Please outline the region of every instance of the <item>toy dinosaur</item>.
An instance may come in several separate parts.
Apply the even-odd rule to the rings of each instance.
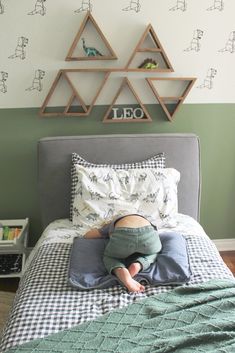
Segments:
[[[83,44],[83,48],[84,50],[86,55],[89,56],[103,56],[96,48],[92,47],[87,47],[85,43],[85,39],[83,37],[82,40]]]
[[[150,58],[148,58],[144,60],[142,64],[138,66],[138,68],[147,69],[153,69],[157,68],[159,64],[154,60]]]

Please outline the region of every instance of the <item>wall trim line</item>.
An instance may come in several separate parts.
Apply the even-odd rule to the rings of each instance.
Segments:
[[[212,239],[212,240],[216,246],[219,251],[235,251],[235,239]]]

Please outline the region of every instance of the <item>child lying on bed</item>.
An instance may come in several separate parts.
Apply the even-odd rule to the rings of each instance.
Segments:
[[[147,269],[157,258],[157,254],[161,249],[161,244],[157,229],[144,217],[136,214],[131,214],[133,215],[121,216],[99,229],[94,228],[88,231],[84,236],[86,238],[109,237],[109,241],[105,249],[103,259],[104,264],[108,272],[115,274],[118,278],[125,286],[129,292],[143,292],[146,288],[133,278],[139,271]]]

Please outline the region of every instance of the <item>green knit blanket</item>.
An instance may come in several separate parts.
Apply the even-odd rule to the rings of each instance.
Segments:
[[[235,352],[235,281],[221,280],[214,280],[200,285],[179,287],[169,292],[153,296],[136,302],[119,310],[115,310],[96,319],[58,333],[13,348],[7,353],[27,353],[31,352],[50,353],[135,353],[179,352],[186,353],[193,352],[218,353],[216,352],[230,353]]]

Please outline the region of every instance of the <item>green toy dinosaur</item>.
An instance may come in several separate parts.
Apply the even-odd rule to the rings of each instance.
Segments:
[[[150,58],[148,58],[144,60],[143,63],[137,68],[148,69],[154,69],[158,67],[158,63],[154,60]]]
[[[83,47],[84,51],[87,56],[103,56],[96,48],[92,47],[87,47],[85,43],[85,39],[83,38],[82,37]]]

